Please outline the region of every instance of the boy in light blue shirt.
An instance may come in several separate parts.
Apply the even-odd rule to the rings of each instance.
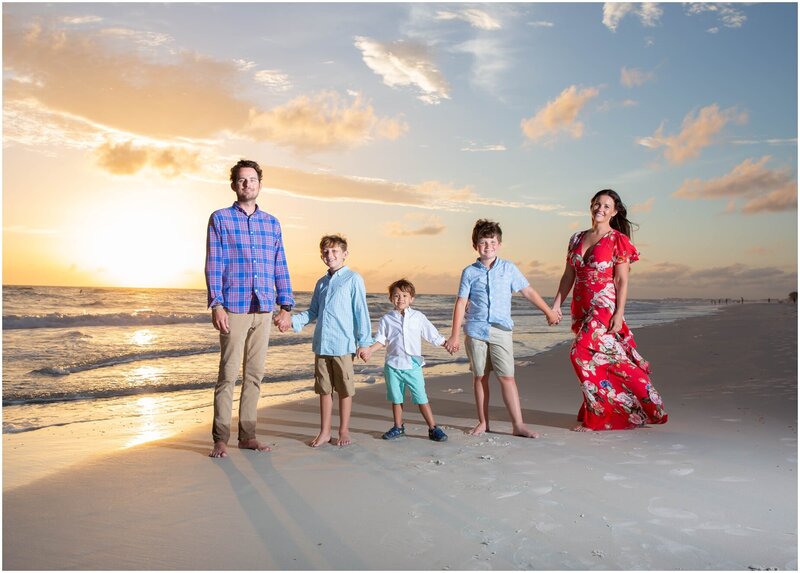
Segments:
[[[488,382],[491,371],[494,370],[500,382],[503,399],[512,421],[512,433],[518,436],[536,438],[538,434],[528,429],[523,421],[518,391],[514,375],[514,365],[511,310],[511,300],[513,292],[519,292],[545,314],[550,325],[558,323],[558,317],[512,262],[499,258],[497,254],[502,244],[502,232],[498,223],[482,219],[476,222],[472,235],[473,248],[477,250],[479,256],[475,263],[465,268],[462,274],[453,314],[452,334],[444,346],[453,353],[460,348],[460,330],[463,324],[466,336],[465,347],[473,374],[473,384],[479,423],[468,433],[477,436],[489,431],[489,389]]]
[[[352,408],[352,397],[355,393],[354,381],[353,356],[357,351],[361,357],[373,342],[364,282],[361,276],[345,266],[345,260],[349,254],[346,240],[338,235],[326,235],[320,241],[321,258],[329,271],[317,281],[308,310],[292,316],[292,329],[299,333],[308,322],[317,321],[312,340],[312,349],[315,354],[315,392],[320,396],[320,433],[308,444],[312,447],[317,447],[332,441],[332,394],[335,389],[339,397],[340,426],[338,439],[332,442],[337,446],[346,446],[350,444],[349,421]]]

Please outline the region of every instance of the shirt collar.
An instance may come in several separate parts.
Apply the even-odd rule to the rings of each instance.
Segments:
[[[248,216],[246,212],[242,209],[238,202],[239,201],[234,201],[231,207],[238,211],[247,216]],[[258,204],[256,204],[255,209],[252,215],[254,215],[260,211]]]
[[[501,260],[499,257],[496,257],[494,263],[491,267],[486,267],[480,260],[480,258],[476,258],[476,262],[472,265],[479,269],[489,271],[495,268],[500,264]]]
[[[331,274],[330,270],[326,272],[327,276],[330,278],[332,278],[337,275],[342,274],[347,274],[342,272],[344,271],[348,271],[348,266],[344,265],[332,273]]]

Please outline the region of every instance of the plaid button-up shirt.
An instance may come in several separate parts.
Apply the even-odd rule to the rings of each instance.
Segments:
[[[227,311],[237,314],[274,311],[276,305],[295,305],[284,251],[280,224],[276,218],[258,208],[249,217],[235,201],[231,207],[215,211],[209,219],[205,271],[209,307],[223,305]]]

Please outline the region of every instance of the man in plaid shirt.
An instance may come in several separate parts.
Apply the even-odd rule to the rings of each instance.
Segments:
[[[282,332],[291,327],[291,312],[294,302],[284,250],[280,224],[275,217],[259,209],[256,200],[261,189],[262,171],[255,161],[241,160],[230,171],[231,187],[238,197],[232,206],[212,213],[208,226],[205,273],[213,326],[220,332],[221,355],[218,378],[215,389],[212,435],[215,443],[209,457],[227,457],[227,443],[230,436],[234,387],[240,367],[243,363],[242,385],[239,408],[238,448],[269,452],[269,447],[256,439],[257,406],[264,369],[270,331],[273,322]],[[279,313],[273,313],[277,304],[280,308]]]

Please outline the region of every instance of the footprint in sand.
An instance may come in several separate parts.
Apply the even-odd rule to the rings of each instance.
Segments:
[[[669,471],[669,475],[674,475],[682,477],[685,476],[692,474],[695,470],[692,468],[680,468],[676,469],[673,469]]]
[[[648,511],[653,515],[664,518],[673,519],[698,519],[697,515],[691,512],[685,510],[660,506],[655,504],[661,499],[659,498],[652,498],[648,506]]]

